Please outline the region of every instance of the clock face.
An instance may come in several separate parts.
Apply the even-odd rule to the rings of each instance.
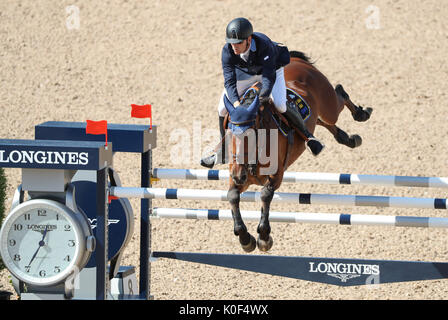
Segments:
[[[4,223],[1,236],[1,249],[3,260],[10,271],[18,278],[27,283],[38,285],[50,285],[60,282],[70,274],[79,261],[81,239],[78,225],[67,208],[48,200],[30,200],[16,207],[7,218]]]

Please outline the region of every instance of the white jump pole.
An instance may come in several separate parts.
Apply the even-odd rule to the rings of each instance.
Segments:
[[[268,215],[271,222],[301,223],[318,224],[349,225],[380,226],[405,227],[440,228],[448,228],[448,218],[429,217],[397,216],[350,214],[316,213],[300,212],[280,212],[273,211]],[[151,216],[155,218],[182,219],[209,220],[232,220],[231,210],[203,209],[164,208],[163,208],[153,208]],[[259,221],[261,215],[260,211],[246,211],[242,210],[241,213],[242,218],[247,221]]]
[[[360,206],[386,207],[401,208],[434,209],[447,209],[445,198],[421,198],[399,197],[382,196],[350,195],[320,194],[300,193],[283,193],[279,192],[274,194],[272,202],[278,202],[321,205]],[[123,198],[173,199],[184,200],[206,200],[227,201],[227,191],[217,190],[183,189],[153,188],[113,187],[109,190],[111,196]],[[240,195],[241,202],[260,202],[260,192],[245,192]]]
[[[448,188],[448,177],[428,177],[406,176],[376,175],[344,174],[336,173],[302,172],[284,172],[283,182],[294,183],[338,184],[339,185],[349,184],[354,185],[372,185],[385,186],[408,187],[437,188]],[[204,180],[225,180],[229,179],[229,174],[228,170],[187,169],[173,169],[157,168],[153,170],[153,177],[160,179]]]

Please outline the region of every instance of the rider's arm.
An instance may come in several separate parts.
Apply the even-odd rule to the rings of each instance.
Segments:
[[[228,49],[226,44],[222,51],[222,64],[224,79],[224,86],[226,90],[229,99],[231,103],[235,106],[235,104],[239,105],[239,98],[237,90],[236,81],[235,64],[233,60],[234,59]]]
[[[276,79],[275,60],[275,54],[273,49],[273,45],[270,44],[265,46],[260,53],[263,60],[262,83],[262,88],[260,93],[260,97],[269,97],[270,95]]]

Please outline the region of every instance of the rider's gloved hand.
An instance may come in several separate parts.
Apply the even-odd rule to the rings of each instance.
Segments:
[[[260,105],[264,105],[268,103],[270,99],[270,97],[268,96],[262,96],[259,98],[260,104]]]

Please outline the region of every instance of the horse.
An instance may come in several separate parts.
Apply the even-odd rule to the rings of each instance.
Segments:
[[[277,119],[282,119],[287,125],[287,121],[276,110],[271,99],[264,99],[261,104],[257,93],[245,97],[252,101],[243,100],[240,106],[234,107],[224,94],[224,100],[228,113],[226,121],[226,147],[229,158],[229,186],[227,197],[230,204],[234,225],[234,234],[239,237],[239,241],[244,251],[251,252],[257,246],[259,250],[265,252],[271,249],[273,242],[269,220],[269,212],[274,193],[281,185],[284,173],[300,156],[306,148],[305,143],[306,138],[298,131],[290,130],[286,136],[280,133],[274,116],[277,112]],[[309,114],[305,121],[308,130],[313,133],[317,124],[323,126],[332,133],[337,142],[352,148],[360,147],[362,140],[359,135],[349,135],[344,131],[336,126],[339,115],[343,110],[345,106],[349,109],[355,121],[363,122],[369,120],[373,108],[364,108],[353,103],[344,88],[339,83],[334,89],[325,75],[321,73],[304,53],[297,51],[290,51],[290,63],[284,67],[285,82],[288,89],[298,94],[309,109]],[[257,229],[258,237],[257,241],[249,232],[241,216],[239,205],[240,194],[246,191],[250,185],[261,185],[260,199],[262,203],[260,220]],[[274,166],[271,160],[261,164],[260,153],[262,149],[267,153],[274,154]],[[263,135],[264,139],[260,139],[260,133],[262,129],[276,133],[272,139],[270,134]],[[245,133],[252,131],[255,137],[254,143],[245,144],[251,137]],[[255,147],[251,152],[247,151],[250,144]],[[257,85],[251,88],[253,92],[257,92]]]

